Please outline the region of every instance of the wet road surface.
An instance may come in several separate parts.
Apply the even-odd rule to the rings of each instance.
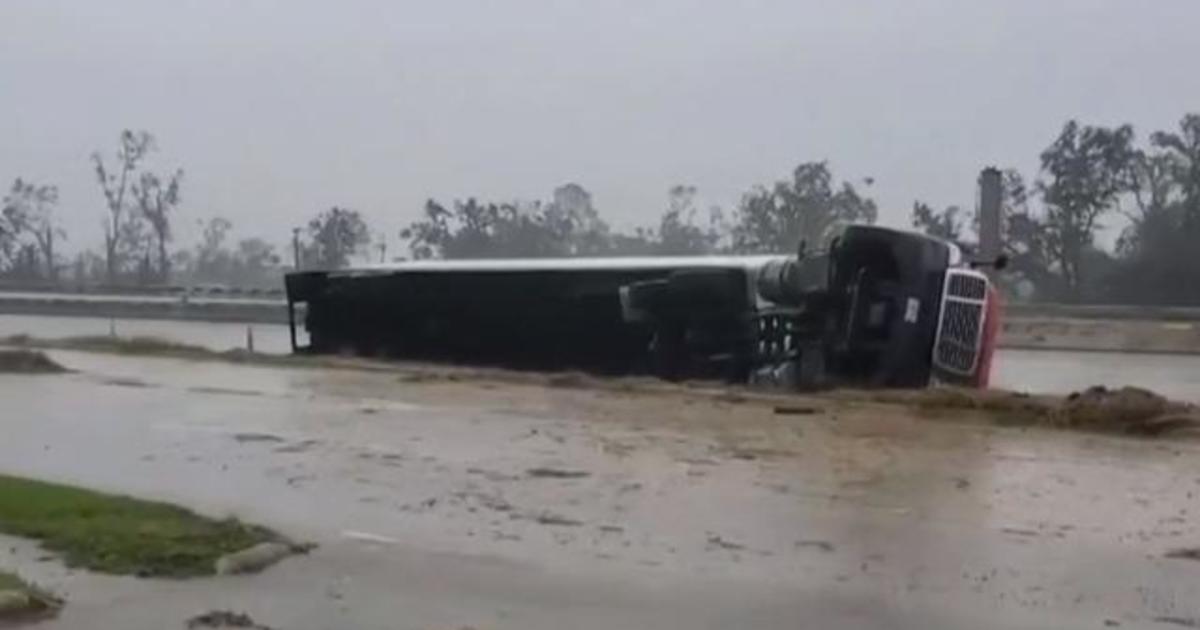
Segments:
[[[276,628],[548,629],[569,628],[1033,628],[1166,627],[1200,619],[1200,562],[1164,558],[1169,549],[1200,546],[1194,515],[1200,490],[1200,446],[1193,442],[1148,441],[917,418],[888,407],[816,401],[811,413],[778,415],[771,407],[697,393],[640,393],[570,387],[422,380],[419,375],[307,369],[279,369],[53,351],[74,375],[0,377],[4,438],[0,443],[0,470],[178,502],[211,515],[237,515],[320,545],[311,555],[288,559],[262,575],[177,582],[116,578],[65,571],[25,543],[0,544],[0,561],[67,595],[68,606],[47,628],[182,628],[184,619],[210,609],[233,608]]]

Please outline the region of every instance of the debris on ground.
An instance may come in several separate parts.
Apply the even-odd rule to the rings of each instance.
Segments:
[[[1200,620],[1192,618],[1188,618],[1164,616],[1154,617],[1154,621],[1160,623],[1174,625],[1189,628],[1200,628]]]
[[[540,467],[527,470],[527,475],[532,478],[572,479],[583,478],[590,476],[590,472],[576,470],[572,470],[544,467]]]
[[[778,405],[774,407],[773,412],[777,415],[815,415],[821,412],[819,408],[811,406]]]
[[[986,414],[997,424],[1009,426],[1043,426],[1150,436],[1155,436],[1180,430],[1200,428],[1200,411],[1195,406],[1171,400],[1145,389],[1129,386],[1113,389],[1102,386],[1094,386],[1064,397],[1042,396],[999,390],[980,390],[952,387],[936,387],[918,390],[843,391],[830,394],[844,400],[856,400],[913,406],[928,414],[969,411]]]
[[[1125,433],[1156,435],[1176,429],[1199,425],[1196,411],[1192,406],[1171,401],[1160,395],[1145,389],[1127,386],[1117,389],[1110,389],[1103,386],[1096,386],[1069,395],[1060,407],[1056,418],[1060,426],[1113,430]]]
[[[234,439],[238,442],[244,443],[249,442],[285,442],[284,438],[273,434],[265,433],[243,432],[234,434]]]
[[[1200,561],[1200,548],[1184,548],[1168,551],[1165,555],[1166,558],[1191,560],[1196,561]]]
[[[348,539],[371,543],[388,544],[397,544],[400,542],[398,539],[374,533],[351,530],[345,530],[341,532],[342,536]]]
[[[35,586],[26,583],[15,575],[0,571],[0,624],[11,622],[36,620],[52,616],[63,606],[61,599]]]
[[[583,525],[582,521],[559,515],[548,512],[544,512],[533,517],[533,521],[541,525],[554,526],[561,526],[574,527]]]
[[[21,374],[53,374],[69,372],[66,368],[51,359],[42,352],[23,349],[0,350],[0,373]]]
[[[259,543],[244,549],[223,555],[215,561],[214,566],[216,575],[226,575],[256,573],[261,571],[291,555],[301,553],[307,553],[313,549],[315,545],[307,544],[297,544],[273,541]]]
[[[247,614],[224,610],[215,610],[195,616],[187,621],[187,628],[192,630],[206,628],[240,628],[254,630],[273,630],[268,626],[259,624]]]
[[[709,546],[733,551],[744,550],[745,546],[741,544],[727,540],[716,534],[710,534],[707,539],[707,542]]]
[[[120,387],[139,388],[148,388],[153,387],[151,384],[143,380],[133,378],[113,377],[111,378],[105,378],[101,380],[102,384]]]
[[[209,394],[256,397],[264,395],[261,391],[219,387],[195,386],[197,387],[190,387],[186,390],[192,393]]]
[[[300,453],[305,452],[320,444],[320,440],[308,439],[274,448],[274,452],[281,453]]]

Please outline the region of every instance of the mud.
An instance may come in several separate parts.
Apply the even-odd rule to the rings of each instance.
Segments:
[[[1017,392],[936,387],[925,390],[864,392],[860,391],[838,392],[834,394],[838,399],[847,401],[868,400],[909,406],[935,417],[964,412],[977,413],[997,424],[1008,426],[1035,426],[1147,436],[1194,434],[1200,426],[1200,412],[1195,405],[1172,400],[1145,389],[1134,387],[1112,389],[1102,386],[1094,386],[1065,396],[1031,395]]]
[[[187,621],[188,630],[205,629],[238,628],[254,630],[273,630],[268,626],[259,624],[249,615],[226,610],[215,610],[195,616]]]
[[[0,590],[0,628],[8,625],[25,624],[52,618],[58,613],[63,604],[63,600],[41,589],[34,587],[29,587],[18,589]]]
[[[1058,408],[1056,418],[1060,424],[1073,428],[1081,427],[1112,430],[1120,432],[1150,435],[1156,435],[1179,429],[1195,428],[1200,423],[1194,407],[1169,400],[1158,394],[1138,387],[1128,387],[1112,390],[1102,386],[1095,386],[1083,391],[1070,394]]]
[[[49,356],[77,372],[56,379],[0,379],[0,399],[24,412],[6,423],[0,467],[15,473],[88,484],[187,505],[205,514],[237,516],[322,546],[254,575],[182,584],[69,573],[19,543],[11,563],[70,599],[54,629],[178,627],[199,610],[236,610],[286,630],[411,627],[516,630],[647,628],[1040,628],[1153,627],[1157,619],[1200,618],[1196,562],[1164,557],[1169,550],[1195,547],[1200,531],[1193,518],[1200,486],[1200,444],[1186,437],[1152,440],[1027,425],[1001,427],[987,409],[888,402],[846,395],[777,397],[748,391],[621,382],[549,387],[531,376],[401,382],[394,371],[308,370],[54,351]],[[255,396],[218,396],[194,390],[230,387],[259,393]],[[1021,397],[1013,405],[1062,405],[1064,398]],[[142,379],[154,388],[113,387],[111,378]],[[529,474],[538,469],[587,474],[567,478]],[[814,409],[814,414],[776,414],[784,405]],[[283,440],[237,441],[237,434],[271,435]]]
[[[67,370],[41,352],[21,349],[13,350],[0,349],[0,374],[57,374],[66,372]]]
[[[1185,548],[1183,549],[1176,549],[1169,551],[1165,554],[1166,558],[1200,561],[1200,548]]]
[[[821,407],[797,402],[792,394],[741,386],[719,387],[710,382],[668,383],[645,377],[611,378],[575,372],[555,373],[434,364],[383,362],[351,358],[263,355],[236,349],[219,352],[203,347],[152,337],[129,338],[90,336],[48,339],[17,335],[0,340],[0,345],[66,349],[156,357],[225,362],[258,366],[356,370],[397,374],[398,383],[409,385],[469,382],[480,388],[493,388],[503,384],[533,385],[546,388],[581,389],[655,396],[666,393],[684,393],[709,397],[720,403],[770,404],[778,415],[808,416],[822,413]],[[1173,401],[1143,388],[1127,386],[1113,390],[1098,384],[1064,398],[995,389],[981,390],[947,387],[905,391],[869,391],[843,390],[824,395],[845,402],[880,402],[915,407],[930,415],[958,414],[964,411],[978,412],[998,425],[1042,425],[1064,428],[1154,436],[1182,431],[1195,432],[1200,426],[1200,414],[1194,405]],[[192,386],[192,392],[256,397],[260,393],[240,387]],[[112,384],[148,386],[134,379],[115,379]],[[372,406],[361,409],[367,416],[378,412]]]
[[[294,546],[278,542],[264,542],[242,550],[222,556],[215,561],[214,572],[218,575],[231,575],[253,573],[258,573],[275,564],[294,553]]]
[[[585,471],[543,467],[530,469],[526,473],[528,477],[535,478],[566,479],[577,479],[590,476],[590,473]]]

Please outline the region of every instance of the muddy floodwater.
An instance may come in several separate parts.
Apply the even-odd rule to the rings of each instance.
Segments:
[[[647,628],[1039,628],[1178,627],[1200,623],[1200,561],[1166,557],[1173,550],[1199,546],[1200,444],[1190,441],[1142,440],[1039,429],[1002,428],[964,418],[925,418],[903,408],[810,398],[799,411],[780,413],[769,405],[704,392],[599,390],[565,380],[533,384],[423,379],[419,373],[276,368],[54,351],[49,355],[76,372],[60,376],[0,376],[4,434],[0,444],[0,471],[178,502],[211,515],[235,515],[320,546],[257,575],[181,582],[106,577],[66,570],[26,542],[0,540],[0,563],[66,596],[67,606],[46,628],[182,629],[185,620],[207,610],[233,609],[278,629],[506,629],[519,630]]]
[[[1095,385],[1119,386],[1134,385],[1152,389],[1173,398],[1200,403],[1200,355],[1133,354],[1129,353],[1026,350],[1005,349],[998,353],[993,371],[993,386],[1036,393],[1066,393]],[[256,351],[285,354],[291,350],[286,326],[263,324],[242,324],[141,320],[113,320],[97,318],[43,317],[0,315],[0,336],[30,334],[42,337],[57,338],[81,335],[106,335],[114,331],[121,336],[145,335],[222,350],[246,347],[248,330],[253,338]]]

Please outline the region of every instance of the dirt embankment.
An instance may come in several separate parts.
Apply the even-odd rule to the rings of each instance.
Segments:
[[[0,373],[37,374],[43,374],[64,373],[68,370],[39,351],[24,349],[14,349],[10,350],[0,349]]]
[[[954,388],[932,388],[927,390],[905,391],[851,392],[850,397],[863,396],[876,401],[909,405],[934,414],[958,411],[980,412],[1000,424],[1019,426],[1042,426],[1147,436],[1154,436],[1185,431],[1200,434],[1200,409],[1188,404],[1171,400],[1148,390],[1129,386],[1112,389],[1100,385],[1062,397],[1038,396],[1000,390],[973,390]]]

